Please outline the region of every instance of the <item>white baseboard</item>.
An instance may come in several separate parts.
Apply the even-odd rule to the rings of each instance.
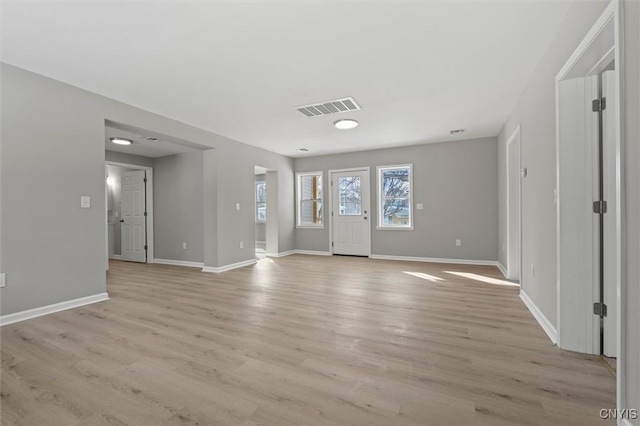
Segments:
[[[266,256],[269,257],[273,257],[277,258],[279,257],[283,257],[295,254],[297,252],[294,250],[290,250],[288,251],[276,253],[266,253]]]
[[[256,259],[251,259],[244,261],[238,262],[233,264],[225,265],[218,267],[205,266],[202,268],[202,272],[215,273],[219,273],[251,265],[256,263]]]
[[[2,326],[34,318],[66,310],[86,305],[104,301],[109,299],[108,293],[102,293],[49,305],[18,312],[6,315],[0,316],[0,326]]]
[[[295,254],[309,255],[326,256],[330,256],[331,254],[330,252],[326,251],[320,251],[304,250],[300,250],[296,249],[295,251],[294,249]]]
[[[196,262],[176,260],[166,259],[161,259],[155,258],[152,263],[153,263],[178,266],[197,267],[201,268],[205,267],[203,262]]]
[[[123,259],[122,255],[114,255],[116,254],[112,255],[110,259],[118,260],[122,260]]]
[[[443,263],[459,264],[478,265],[495,266],[497,267],[498,263],[497,261],[477,260],[457,259],[437,258],[415,257],[398,256],[386,255],[381,255],[373,254],[369,257],[375,259],[390,260],[405,261],[420,262]]]
[[[509,280],[506,268],[499,262],[497,262],[496,265],[497,267],[505,278],[505,279]]]
[[[529,310],[553,343],[557,345],[557,330],[553,325],[546,317],[542,312],[521,288],[520,295],[521,299],[525,305]]]

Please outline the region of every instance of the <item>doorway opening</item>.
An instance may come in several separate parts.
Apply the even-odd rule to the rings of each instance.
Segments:
[[[107,183],[107,194],[108,258],[143,263],[153,263],[153,167],[107,161],[106,165]]]
[[[256,165],[254,167],[255,181],[255,254],[257,260],[262,260],[269,256],[274,257],[278,257],[278,228],[277,171]]]
[[[371,256],[371,223],[370,186],[370,171],[368,167],[351,169],[329,170],[329,178],[331,191],[330,202],[330,236],[331,240],[330,249],[331,254],[336,255]]]

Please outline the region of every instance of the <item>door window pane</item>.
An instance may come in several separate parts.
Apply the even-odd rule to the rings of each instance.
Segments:
[[[338,215],[361,215],[361,181],[359,176],[352,176],[350,177],[338,177],[339,193],[339,208]]]

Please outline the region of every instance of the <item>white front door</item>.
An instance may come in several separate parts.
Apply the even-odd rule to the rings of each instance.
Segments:
[[[331,172],[332,201],[332,232],[333,254],[369,256],[370,252],[371,213],[370,209],[369,170],[355,170],[351,171]]]
[[[145,186],[146,175],[146,171],[132,171],[123,173],[122,178],[121,219],[121,233],[122,255],[123,260],[138,262],[146,262],[146,184]]]

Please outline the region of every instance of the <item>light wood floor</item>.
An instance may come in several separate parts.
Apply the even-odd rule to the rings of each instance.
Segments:
[[[260,261],[257,265],[219,274],[206,274],[192,268],[112,262],[108,278],[108,291],[112,300],[2,327],[2,358],[1,423],[39,425],[105,424],[156,425],[175,424],[222,425],[351,424],[374,425],[405,424],[435,425],[574,424],[586,425],[605,424],[597,415],[601,408],[615,408],[615,381],[597,358],[568,352],[555,348],[519,299],[517,287],[504,285],[496,268],[486,267],[385,261],[360,258],[297,255]]]

